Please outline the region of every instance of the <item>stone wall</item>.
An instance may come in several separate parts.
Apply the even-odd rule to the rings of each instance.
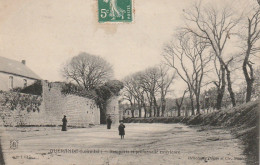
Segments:
[[[81,127],[86,127],[93,123],[95,125],[100,124],[100,110],[96,104],[94,100],[74,95],[65,95],[61,93],[61,83],[50,83],[42,80],[42,96],[31,95],[12,92],[4,92],[0,93],[0,116],[3,121],[3,124],[7,126],[21,126],[28,125],[45,126],[50,125],[55,126],[62,125],[62,118],[66,114],[68,122],[68,126]],[[118,97],[112,97],[107,103],[107,112],[106,116],[110,115],[113,122],[113,124],[118,124],[120,119],[119,110]]]
[[[0,94],[0,119],[2,119],[2,121],[3,125],[8,126],[14,126],[35,125],[44,125],[46,120],[46,116],[44,112],[44,106],[42,103],[42,97],[40,96],[30,95],[12,92],[3,92],[1,93]]]
[[[48,123],[49,123],[53,125],[58,125],[62,124],[61,121],[64,115],[68,116],[67,117],[68,122],[68,126],[87,127],[89,124],[100,124],[100,111],[95,102],[95,101],[90,99],[73,95],[65,95],[61,93],[61,83],[53,83],[43,82],[43,101],[45,109],[46,115],[50,117],[48,119]]]

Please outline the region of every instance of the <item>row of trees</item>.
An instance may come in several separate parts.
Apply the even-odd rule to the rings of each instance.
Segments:
[[[205,93],[211,93],[206,91],[202,92],[204,86],[212,86],[216,94],[214,97],[215,103],[214,108],[221,109],[223,102],[223,98],[227,89],[232,106],[235,107],[241,98],[235,98],[240,96],[239,92],[235,92],[233,83],[234,79],[233,75],[237,74],[243,74],[246,86],[246,96],[245,101],[250,102],[255,82],[255,78],[254,61],[260,60],[257,54],[260,50],[260,29],[259,25],[260,21],[260,8],[257,4],[243,13],[236,13],[230,8],[226,6],[222,8],[203,5],[201,2],[193,5],[190,9],[184,10],[184,26],[176,30],[173,39],[164,48],[163,55],[164,63],[159,67],[148,68],[145,71],[139,72],[125,78],[124,83],[125,83],[124,98],[130,102],[131,107],[138,107],[139,111],[144,108],[146,118],[148,112],[153,116],[164,115],[166,102],[165,98],[175,77],[168,72],[175,72],[178,77],[185,83],[187,88],[183,93],[182,97],[175,100],[179,115],[184,98],[188,94],[191,111],[193,116],[195,113],[195,108],[200,114],[201,104],[201,96],[205,97]],[[233,46],[234,50],[227,50],[227,46]]]
[[[152,67],[145,70],[126,77],[123,81],[124,83],[124,89],[123,93],[124,99],[129,100],[132,112],[132,116],[134,116],[134,112],[135,108],[139,108],[139,115],[141,118],[141,111],[143,107],[145,117],[150,116],[157,116],[164,115],[166,107],[166,97],[170,90],[170,86],[172,82],[175,77],[175,73],[169,73],[169,68],[164,66],[155,66],[157,67]],[[158,96],[159,100],[160,104],[158,104]]]

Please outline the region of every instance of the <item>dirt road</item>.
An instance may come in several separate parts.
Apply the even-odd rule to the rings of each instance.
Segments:
[[[3,151],[6,165],[31,164],[43,165],[50,164],[56,165],[60,164],[69,165],[76,164],[93,165],[97,164],[116,165],[138,165],[143,164],[156,165],[160,164],[165,165],[171,164],[175,165],[196,164],[233,164],[237,165],[241,164],[245,164],[245,156],[241,154],[243,149],[240,141],[232,137],[229,132],[221,129],[216,129],[204,130],[198,127],[190,127],[179,124],[126,124],[126,135],[124,140],[121,140],[118,134],[117,126],[112,126],[112,130],[107,130],[105,126],[96,126],[92,128],[69,129],[67,132],[61,132],[60,128],[42,127],[18,128],[7,128],[2,135]],[[18,147],[15,149],[10,149],[10,140],[18,140]]]

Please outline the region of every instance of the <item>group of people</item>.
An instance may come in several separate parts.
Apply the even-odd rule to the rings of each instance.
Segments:
[[[121,139],[124,139],[125,131],[125,126],[121,120],[119,127],[118,128],[119,134],[121,137]],[[63,123],[62,127],[62,131],[67,131],[67,119],[65,114],[62,120]],[[106,121],[107,125],[107,129],[111,129],[111,127],[112,121],[111,116],[108,116],[107,120]]]
[[[125,131],[125,126],[121,120],[119,127],[118,128],[119,134],[121,137],[121,139],[124,139]],[[107,123],[107,129],[111,129],[112,119],[111,121],[111,116],[108,116],[106,123]]]

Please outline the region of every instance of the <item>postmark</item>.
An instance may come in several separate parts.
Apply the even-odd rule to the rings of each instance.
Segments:
[[[133,20],[133,4],[132,0],[98,0],[98,20],[100,23],[113,22],[132,22]]]
[[[14,150],[18,148],[18,145],[19,141],[14,139],[13,139],[11,140],[10,141],[10,149],[13,149]]]

